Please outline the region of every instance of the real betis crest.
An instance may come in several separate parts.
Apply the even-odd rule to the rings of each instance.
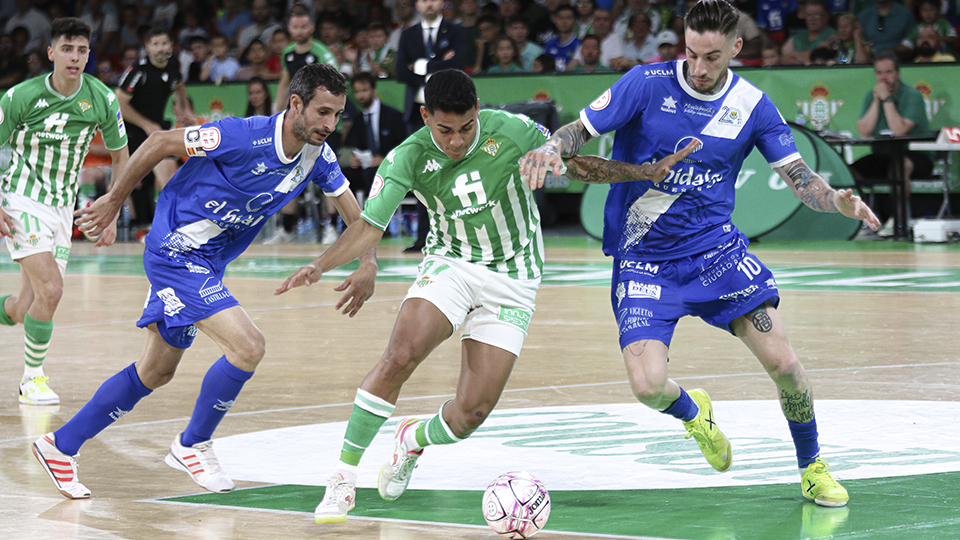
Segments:
[[[502,142],[497,142],[492,139],[488,139],[482,147],[482,150],[486,152],[493,157],[495,157]]]
[[[924,101],[928,120],[931,120],[945,105],[946,99],[938,99],[933,96],[934,92],[934,88],[930,83],[923,79],[920,79],[912,85],[922,94]]]
[[[88,100],[84,99],[78,103],[80,110],[84,113],[91,109],[92,107],[88,101]]]
[[[801,112],[807,119],[810,125],[813,129],[818,131],[827,127],[832,119],[837,113],[844,103],[842,100],[829,100],[830,88],[820,80],[810,88],[811,101],[797,101],[796,103]]]

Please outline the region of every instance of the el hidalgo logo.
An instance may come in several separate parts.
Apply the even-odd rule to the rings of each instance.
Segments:
[[[933,118],[946,103],[946,99],[933,99],[934,87],[924,79],[920,79],[912,85],[923,95],[928,120],[932,120]]]
[[[832,119],[843,105],[843,101],[839,100],[829,101],[830,89],[823,81],[817,81],[810,89],[811,101],[797,101],[796,103],[802,114],[807,119],[809,124],[814,130],[818,131],[827,127]]]

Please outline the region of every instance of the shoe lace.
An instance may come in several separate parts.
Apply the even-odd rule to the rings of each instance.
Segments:
[[[330,495],[329,497],[325,496],[323,502],[330,504],[336,504],[347,499],[353,493],[353,486],[338,474],[328,478],[328,485],[326,493]]]
[[[205,471],[211,474],[219,473],[221,469],[217,458],[215,454],[212,450],[212,440],[208,440],[194,445],[193,448],[197,450],[199,456],[203,463],[203,467]]]
[[[409,452],[404,448],[395,473],[395,477],[398,481],[403,482],[411,475],[413,470],[417,467],[417,460],[422,453],[422,451],[418,452]]]

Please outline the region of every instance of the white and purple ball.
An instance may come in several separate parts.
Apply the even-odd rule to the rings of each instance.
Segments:
[[[490,527],[499,534],[512,539],[528,538],[540,530],[546,523],[549,516],[551,503],[549,493],[541,482],[526,472],[511,472],[502,475],[493,481],[487,488],[483,497],[483,510],[485,519]]]

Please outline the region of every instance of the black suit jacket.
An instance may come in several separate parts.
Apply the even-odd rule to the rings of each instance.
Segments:
[[[386,105],[381,100],[378,130],[379,134],[379,154],[383,156],[400,144],[406,137],[407,128],[401,112]],[[366,150],[370,149],[370,143],[367,136],[367,129],[364,116],[361,111],[357,116],[344,143],[344,146]]]
[[[414,99],[420,88],[425,85],[425,76],[416,75],[410,68],[416,59],[426,58],[426,50],[423,37],[423,26],[419,23],[406,29],[401,33],[398,52],[396,58],[396,79],[407,85],[403,117],[405,121],[409,121],[411,112],[414,108]],[[433,58],[429,59],[427,70],[428,74],[445,69],[463,69],[466,52],[466,44],[463,28],[459,25],[442,18],[435,42]],[[454,51],[454,57],[444,62],[443,57],[450,51]]]

